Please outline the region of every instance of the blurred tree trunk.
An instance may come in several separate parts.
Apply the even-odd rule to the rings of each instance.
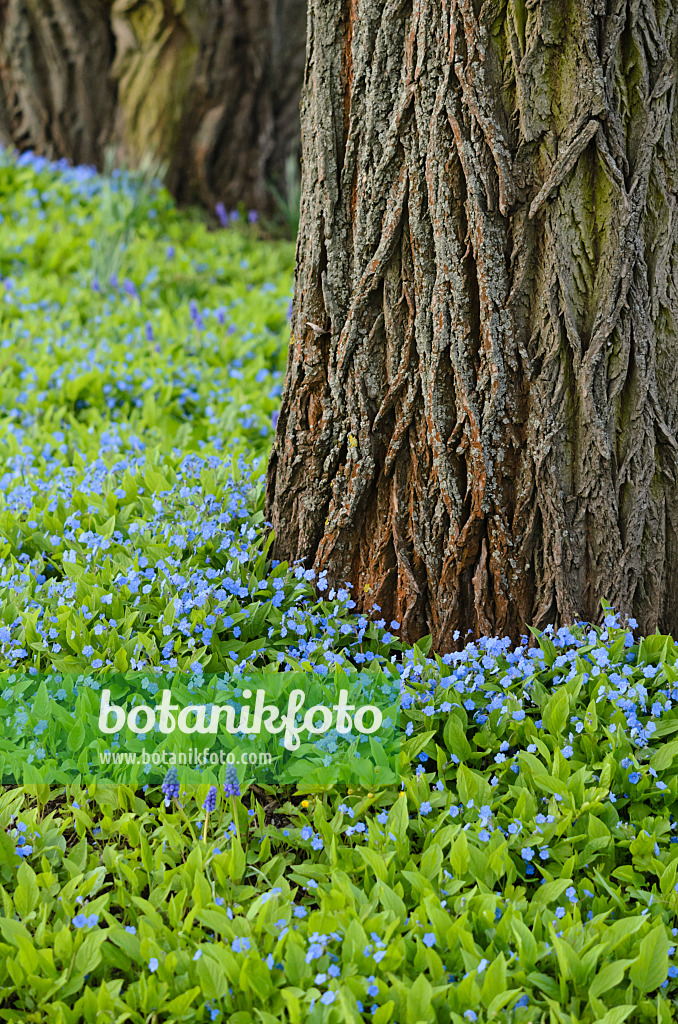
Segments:
[[[113,146],[119,159],[136,166],[148,159],[166,164],[168,185],[181,202],[200,202],[212,208],[220,200],[228,209],[239,203],[269,213],[274,205],[268,183],[272,180],[284,195],[286,160],[299,154],[299,97],[304,65],[306,0],[9,0],[0,0],[0,140],[47,155],[102,165],[106,147]]]
[[[108,0],[0,0],[0,142],[23,150],[32,149],[49,158],[67,157],[75,163],[100,164],[103,148],[111,133],[115,100],[115,85],[109,75],[114,45],[108,22],[110,7]]]
[[[291,350],[267,489],[267,514],[275,529],[274,555],[327,569],[333,582],[352,581],[359,606],[380,605],[385,618],[396,617],[410,639],[430,631],[440,650],[452,646],[454,630],[517,635],[527,625],[599,618],[602,597],[638,619],[642,628],[678,631],[678,207],[676,64],[678,57],[678,5],[662,0],[310,0],[308,51],[302,109],[302,201]]]
[[[118,137],[131,162],[138,162],[149,149],[169,164],[168,185],[181,201],[200,201],[210,207],[220,200],[229,208],[239,203],[260,210],[270,210],[273,204],[267,181],[277,179],[279,191],[285,193],[284,165],[289,154],[297,155],[299,144],[299,95],[303,76],[305,43],[305,0],[201,0],[192,4],[174,4],[180,15],[164,0],[114,0],[113,25],[117,41],[117,54],[114,73],[119,82]]]

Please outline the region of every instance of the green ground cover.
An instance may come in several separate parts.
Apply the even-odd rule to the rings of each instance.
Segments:
[[[671,638],[638,636],[610,610],[603,628],[577,624],[515,647],[503,638],[471,638],[458,653],[439,657],[425,641],[408,648],[398,640],[399,624],[356,614],[349,587],[336,592],[314,574],[269,559],[261,485],[283,379],[294,253],[290,243],[267,241],[245,212],[213,231],[197,216],[175,210],[166,194],[124,174],[108,181],[90,172],[1,155],[0,160],[0,680],[0,770],[5,781],[49,765],[51,784],[5,785],[0,794],[0,1020],[46,1022],[359,1022],[666,1022],[675,1020],[678,850],[674,812],[678,790],[678,668]],[[139,702],[153,698],[167,679],[203,702],[238,701],[249,679],[283,687],[297,679],[330,694],[346,684],[399,702],[401,781],[386,783],[372,775],[349,785],[330,766],[344,739],[332,730],[304,752],[313,775],[280,756],[268,773],[249,765],[158,783],[150,771],[130,784],[86,780],[97,745],[84,723],[115,672],[134,678]],[[350,737],[350,760],[367,764],[368,739]],[[57,774],[67,761],[81,771],[81,783],[65,786]]]

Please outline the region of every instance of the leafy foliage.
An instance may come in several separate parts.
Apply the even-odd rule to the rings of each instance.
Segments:
[[[678,667],[671,637],[639,637],[608,608],[604,626],[551,630],[513,649],[508,639],[480,638],[441,658],[428,641],[408,648],[397,639],[399,624],[355,615],[348,588],[335,592],[300,566],[275,565],[268,556],[260,483],[283,371],[292,254],[290,246],[261,241],[253,224],[209,233],[199,219],[175,212],[165,195],[124,176],[109,182],[89,172],[3,157],[0,167],[5,222],[0,235],[1,417],[0,604],[2,763],[43,761],[52,726],[75,729],[85,706],[112,673],[138,673],[140,698],[175,672],[194,699],[214,700],[264,676],[269,684],[304,674],[311,689],[344,677],[398,692],[402,731],[399,785],[345,785],[328,774],[294,785],[239,763],[225,780],[170,778],[165,784],[7,787],[0,798],[0,1020],[75,1022],[396,1022],[668,1022],[675,1019],[678,851],[674,811],[678,789]],[[134,226],[112,281],[93,277],[98,238],[116,236],[112,216]],[[85,726],[68,738],[73,756],[89,756]]]

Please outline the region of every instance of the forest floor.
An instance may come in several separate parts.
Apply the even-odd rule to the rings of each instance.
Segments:
[[[108,181],[93,172],[0,153],[0,716],[5,724],[0,740],[0,1020],[64,1024],[112,1022],[395,1022],[670,1022],[678,1006],[677,927],[678,666],[671,637],[640,637],[609,608],[603,627],[575,624],[514,648],[506,638],[470,638],[457,653],[439,657],[426,640],[409,647],[398,640],[399,623],[356,614],[348,585],[336,592],[312,572],[269,559],[262,485],[285,369],[294,255],[292,242],[271,241],[247,211],[222,215],[214,229],[198,213],[177,211],[165,191],[124,173]],[[285,705],[296,687],[313,704],[332,707],[341,692],[380,709],[380,734],[330,728],[292,748],[278,736],[235,729],[224,742],[229,764],[179,766],[177,779],[142,754],[169,743],[157,727],[101,732],[102,696],[141,710],[168,688],[180,705],[243,707],[255,688]],[[178,738],[183,752],[205,736]]]

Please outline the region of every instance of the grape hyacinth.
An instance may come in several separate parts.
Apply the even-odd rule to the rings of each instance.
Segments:
[[[180,790],[177,771],[175,767],[171,767],[168,771],[162,784],[162,791],[165,797],[165,805],[169,806],[171,799],[178,799]]]
[[[231,798],[233,817],[239,842],[241,842],[239,821],[236,804],[236,797],[240,797],[241,795],[237,771],[233,765],[229,764],[226,768],[225,774],[224,789],[226,796]]]
[[[217,790],[216,786],[210,786],[205,800],[202,809],[206,812],[203,833],[203,841],[207,843],[207,834],[209,815],[216,809],[216,800]]]
[[[226,768],[224,787],[224,791],[227,797],[230,796],[240,796],[241,794],[237,772],[234,766],[229,764]]]

